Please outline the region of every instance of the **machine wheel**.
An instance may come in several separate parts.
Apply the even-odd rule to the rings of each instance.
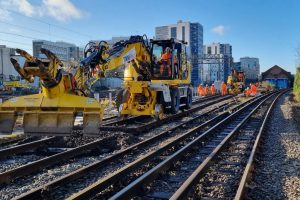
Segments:
[[[118,90],[115,97],[115,101],[118,112],[119,111],[121,104],[122,104],[127,101],[128,97],[129,99],[129,94],[128,90],[124,89],[120,89],[122,90]]]
[[[185,100],[185,105],[186,103],[185,108],[186,109],[190,109],[192,106],[192,92],[191,88],[188,88],[187,91],[187,96]]]
[[[180,106],[180,97],[179,90],[176,88],[172,89],[171,88],[170,94],[171,92],[171,112],[172,114],[176,114],[179,110]]]
[[[162,104],[156,104],[155,107],[155,115],[154,116],[155,120],[159,120],[163,119],[164,115],[164,110]]]

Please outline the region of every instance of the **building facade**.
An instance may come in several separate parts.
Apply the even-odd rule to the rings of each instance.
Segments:
[[[292,87],[293,83],[293,77],[291,73],[286,71],[282,68],[277,65],[276,65],[272,67],[265,72],[262,73],[262,80],[265,81],[266,81],[275,86],[276,88],[281,89]]]
[[[191,71],[191,77],[192,83],[193,85],[197,85],[201,82],[200,77],[200,71],[201,65],[199,62],[200,57],[203,55],[203,27],[200,23],[184,22],[180,20],[176,24],[172,24],[164,26],[156,27],[155,30],[155,38],[158,39],[168,39],[173,38],[178,40],[182,40],[186,42],[187,42],[187,54],[190,61],[192,70]]]
[[[82,49],[78,47],[74,44],[63,42],[55,42],[43,40],[34,40],[33,43],[33,56],[38,58],[43,59],[48,58],[43,54],[41,53],[40,49],[43,48],[47,49],[54,53],[60,59],[63,61],[69,61],[73,60],[78,61],[82,58],[83,52],[82,54]]]
[[[243,71],[244,71],[246,80],[248,82],[256,82],[258,79],[260,72],[260,67],[259,60],[258,58],[250,57],[244,57],[240,58],[240,70]]]
[[[0,45],[0,79],[4,81],[10,81],[11,78],[19,76],[18,72],[15,70],[10,60],[11,56],[12,57],[17,60],[20,64],[22,67],[24,63],[24,58],[23,60],[21,56],[17,56],[14,48],[10,48],[4,45]]]
[[[226,81],[230,73],[232,62],[233,64],[232,50],[232,46],[229,44],[213,43],[209,45],[204,45],[204,53],[202,58],[201,61],[203,64],[203,66],[201,70],[201,77],[203,81],[201,82],[205,83],[209,83],[210,84],[218,80],[222,81]]]

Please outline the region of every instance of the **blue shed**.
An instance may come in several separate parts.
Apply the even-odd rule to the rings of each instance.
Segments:
[[[262,79],[263,81],[267,81],[275,86],[280,89],[284,89],[292,86],[292,78],[293,78],[290,72],[288,72],[282,68],[276,65],[271,68],[267,70],[268,71],[262,73]]]

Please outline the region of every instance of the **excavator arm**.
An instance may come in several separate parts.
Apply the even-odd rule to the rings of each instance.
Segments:
[[[151,76],[150,65],[151,61],[150,52],[148,44],[145,39],[141,36],[131,36],[129,40],[119,42],[110,47],[107,42],[101,41],[98,45],[92,42],[87,45],[84,51],[85,58],[81,61],[81,68],[89,68],[96,72],[95,76],[98,78],[105,77],[109,76],[110,72],[117,70],[121,68],[121,71],[124,71],[124,79],[130,79],[137,80],[135,79],[150,80]],[[131,62],[132,69],[127,69]],[[128,71],[126,74],[126,70]]]

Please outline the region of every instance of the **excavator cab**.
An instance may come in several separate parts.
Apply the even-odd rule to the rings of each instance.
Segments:
[[[186,49],[185,48],[180,42],[176,42],[173,38],[169,40],[151,40],[151,44],[152,68],[151,68],[153,76],[153,79],[161,80],[165,80],[184,79],[188,77],[185,74],[183,70],[187,68],[186,58],[185,60],[181,57],[184,57]]]

